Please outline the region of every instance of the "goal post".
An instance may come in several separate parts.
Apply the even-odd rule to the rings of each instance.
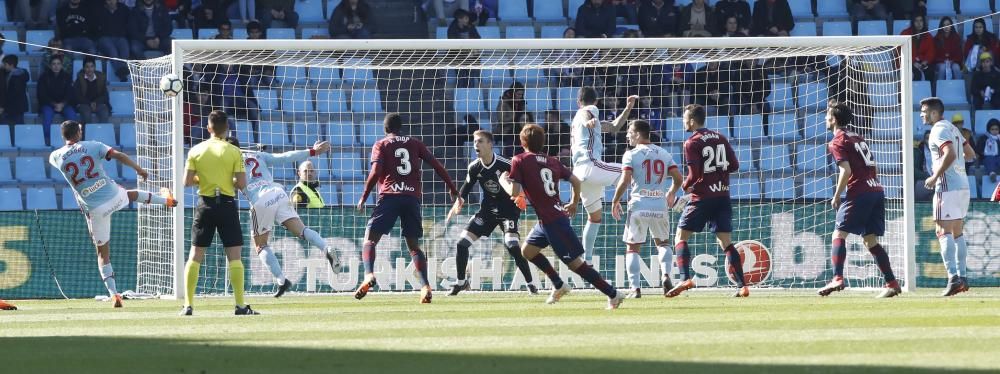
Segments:
[[[912,141],[914,137],[910,80],[910,38],[903,36],[851,37],[467,40],[174,40],[172,56],[130,63],[135,84],[138,160],[172,180],[151,182],[150,187],[171,187],[184,208],[169,213],[140,209],[138,290],[180,299],[184,294],[183,279],[195,193],[183,187],[185,152],[203,136],[188,122],[203,108],[227,109],[243,149],[262,143],[270,153],[306,148],[318,139],[332,142],[332,152],[312,158],[325,207],[297,209],[306,226],[318,231],[340,253],[345,267],[331,274],[320,251],[276,225],[270,242],[298,293],[350,291],[360,280],[360,243],[373,199],[362,214],[353,212],[368,165],[371,143],[381,135],[381,115],[399,111],[407,123],[405,133],[425,141],[458,184],[464,179],[466,167],[475,156],[470,146],[472,128],[491,129],[497,136],[501,155],[516,152],[512,128],[527,122],[543,123],[549,114],[568,124],[575,109],[575,89],[584,85],[598,87],[602,115],[622,112],[625,96],[637,94],[644,98],[632,116],[651,120],[659,142],[683,165],[679,149],[687,135],[680,127],[680,107],[689,102],[706,103],[710,110],[707,127],[729,136],[740,156],[741,169],[733,174],[734,242],[753,240],[765,247],[743,246],[745,268],[758,288],[818,288],[832,276],[828,251],[835,213],[828,205],[836,170],[826,154],[827,133],[823,117],[827,98],[846,100],[859,117],[854,126],[871,144],[887,194],[887,232],[884,241],[896,273],[907,291],[916,289]],[[479,204],[474,192],[461,216],[446,223],[442,220],[450,204],[444,187],[424,166],[424,239],[434,289],[443,289],[454,273],[454,246]],[[517,290],[525,284],[496,234],[473,245],[470,275],[474,289]],[[397,228],[379,244],[377,272],[383,290],[410,290],[418,287]],[[622,222],[612,219],[607,201],[594,265],[618,288],[628,287],[623,266]],[[708,233],[692,238],[694,270],[699,287],[729,287],[723,256]],[[851,287],[881,287],[881,274],[857,238],[849,240],[847,278]],[[217,243],[203,264],[198,294],[228,293],[224,257]],[[271,292],[273,282],[254,254],[248,232],[244,226],[247,292]],[[157,80],[168,72],[184,78],[185,93],[170,99],[158,90]],[[644,287],[659,287],[655,251],[642,249]],[[626,146],[623,134],[605,134],[605,162],[618,162]],[[274,166],[275,179],[289,192],[297,182],[298,163]],[[520,228],[522,240],[537,220],[530,209],[522,216]],[[513,89],[524,94],[521,104],[504,93]],[[241,222],[248,222],[247,204],[241,198]],[[579,213],[572,222],[580,234],[584,217]],[[547,287],[543,274],[534,272],[535,283]],[[555,126],[546,129],[568,134],[567,128]],[[565,272],[576,288],[584,285]],[[680,217],[672,213],[672,229]],[[566,197],[568,184],[559,187]],[[607,187],[606,200],[615,187]]]

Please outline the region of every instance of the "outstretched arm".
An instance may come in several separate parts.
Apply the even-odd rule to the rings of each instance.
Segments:
[[[312,148],[308,149],[291,151],[278,154],[270,154],[274,163],[301,162],[311,157],[325,153],[329,151],[331,147],[328,141],[317,141]]]
[[[613,133],[618,131],[627,124],[630,113],[633,108],[639,97],[638,95],[630,95],[627,99],[626,107],[622,111],[620,115],[611,123],[604,126],[604,132],[609,132]]]
[[[109,157],[116,160],[121,163],[135,170],[137,175],[141,177],[143,181],[147,180],[149,175],[148,172],[139,165],[126,154],[122,152],[111,152]]]

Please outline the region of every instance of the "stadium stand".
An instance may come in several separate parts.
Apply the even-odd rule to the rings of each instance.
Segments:
[[[50,187],[35,187],[26,189],[26,209],[31,210],[54,210],[58,209],[56,196],[54,188]]]
[[[0,211],[18,211],[23,210],[21,191],[18,188],[10,187],[0,188]]]

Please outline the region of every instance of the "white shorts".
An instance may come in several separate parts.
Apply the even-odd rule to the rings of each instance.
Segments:
[[[286,193],[278,188],[262,193],[251,211],[251,231],[254,236],[262,235],[271,231],[275,224],[280,224],[290,219],[299,217],[297,213],[293,208],[289,199]]]
[[[623,242],[630,244],[641,244],[646,242],[646,236],[648,230],[654,239],[667,240],[670,235],[670,217],[667,211],[629,211],[623,235]]]
[[[935,191],[933,198],[933,215],[935,220],[947,221],[950,220],[964,219],[967,215],[970,203],[970,190],[965,189],[963,190],[957,190],[941,192]]]
[[[110,239],[111,227],[112,222],[111,217],[113,213],[126,207],[129,203],[127,192],[124,188],[117,186],[118,192],[111,200],[101,205],[89,210],[85,213],[89,230],[95,245],[100,246],[108,243]]]
[[[581,183],[581,201],[585,209],[589,213],[596,212],[602,208],[602,202],[606,188],[613,185],[620,176],[622,172],[621,164],[607,163],[591,160],[576,164],[573,169],[573,175],[580,179]]]

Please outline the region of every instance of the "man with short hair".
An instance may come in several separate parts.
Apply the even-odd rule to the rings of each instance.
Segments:
[[[68,0],[65,4],[57,9],[56,14],[56,29],[57,33],[63,40],[65,48],[69,50],[91,54],[96,52],[94,43],[91,39],[96,20],[93,16],[92,10],[82,3],[82,0]]]
[[[228,262],[228,273],[235,300],[235,315],[253,315],[260,314],[244,303],[244,288],[245,274],[241,256],[243,241],[241,225],[235,198],[237,191],[247,187],[247,179],[244,164],[239,149],[226,141],[229,128],[228,115],[220,110],[214,110],[209,115],[207,129],[212,136],[191,148],[188,155],[186,166],[185,186],[198,186],[198,205],[195,211],[191,232],[192,247],[184,272],[186,283],[185,301],[181,313],[182,317],[193,315],[193,301],[198,281],[200,266],[204,260],[206,248],[210,246],[217,231],[222,242]]]
[[[131,55],[135,59],[144,59],[144,52],[150,50],[158,51],[163,54],[169,54],[172,47],[171,35],[173,27],[168,10],[156,0],[138,0],[129,16],[128,25]]]
[[[66,120],[78,120],[77,114],[74,108],[76,99],[73,90],[73,79],[69,72],[63,69],[62,57],[53,56],[50,61],[47,70],[43,71],[37,83],[37,94],[38,104],[42,118],[43,132],[46,144],[50,143],[50,130],[55,114],[60,114]]]
[[[2,70],[0,70],[0,123],[5,123],[10,126],[11,138],[13,139],[14,124],[24,123],[24,114],[28,109],[27,84],[29,80],[29,72],[17,66],[19,61],[18,56],[11,54],[2,57]]]
[[[291,192],[291,200],[297,209],[308,208],[312,209],[325,207],[325,203],[318,191],[319,185],[315,168],[310,160],[305,160],[299,164],[298,171],[299,181],[293,188]]]
[[[85,124],[91,121],[92,114],[96,114],[97,122],[102,123],[109,123],[110,111],[109,95],[106,77],[104,73],[96,69],[96,60],[91,56],[85,56],[83,68],[78,73],[73,86],[77,111],[80,117],[80,122]]]

